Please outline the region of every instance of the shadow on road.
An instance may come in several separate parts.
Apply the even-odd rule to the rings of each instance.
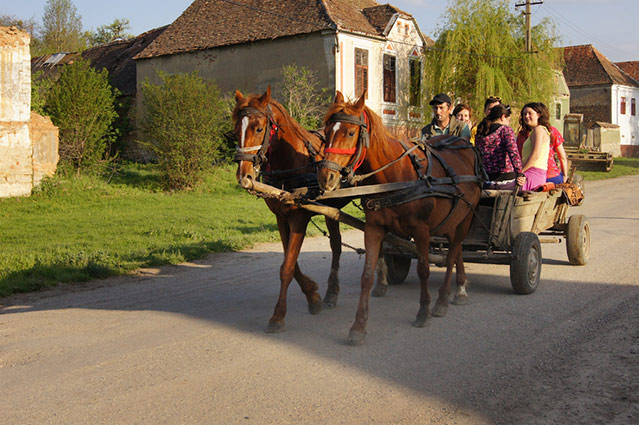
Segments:
[[[415,329],[410,325],[418,309],[419,286],[414,267],[404,284],[390,286],[386,297],[371,299],[368,339],[362,347],[350,347],[345,344],[346,335],[354,317],[359,291],[359,274],[364,261],[352,253],[343,253],[341,278],[342,286],[338,306],[313,316],[308,313],[304,296],[294,282],[289,289],[287,323],[287,333],[266,335],[263,330],[272,312],[279,288],[278,276],[281,254],[270,252],[243,252],[216,255],[205,260],[187,264],[140,271],[139,276],[114,278],[37,294],[12,297],[0,309],[0,314],[26,314],[45,310],[76,309],[165,312],[193,318],[305,351],[324,362],[343,364],[360,370],[385,381],[480,414],[490,423],[503,423],[505,402],[518,412],[532,407],[524,396],[514,396],[508,391],[520,391],[527,386],[537,389],[538,382],[520,382],[519,376],[534,377],[534,371],[544,354],[537,350],[564,350],[566,345],[564,335],[592,325],[606,311],[607,303],[593,303],[610,285],[604,282],[590,282],[587,267],[576,268],[568,265],[566,261],[549,258],[543,259],[546,276],[566,276],[562,280],[544,279],[536,293],[526,296],[515,295],[511,288],[507,266],[467,264],[467,273],[472,282],[469,305],[451,306],[445,318],[433,318],[428,328]],[[304,252],[300,258],[301,269],[318,281],[323,296],[330,258],[328,252]],[[434,300],[443,277],[443,269],[433,267],[429,287]],[[574,311],[590,307],[591,323],[573,322]],[[622,297],[638,297],[638,287],[624,286],[613,289]],[[495,394],[495,388],[501,388],[502,394]],[[548,305],[553,305],[552,314],[548,313]]]

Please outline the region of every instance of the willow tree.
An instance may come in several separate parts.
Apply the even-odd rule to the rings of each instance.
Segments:
[[[525,19],[510,9],[508,0],[450,0],[436,35],[435,45],[425,51],[425,88],[428,96],[444,91],[472,106],[474,111],[482,111],[485,98],[491,95],[500,96],[508,103],[520,106],[529,101],[543,101],[548,105],[555,90],[555,74],[561,67],[559,50],[554,47],[557,41],[554,26],[550,20],[543,20],[532,29],[533,52],[525,52]]]

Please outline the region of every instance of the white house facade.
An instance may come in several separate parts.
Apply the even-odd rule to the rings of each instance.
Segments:
[[[619,125],[621,138],[621,145],[628,145],[632,146],[639,145],[639,118],[637,106],[639,99],[639,87],[635,87],[623,85],[615,84],[611,88],[612,123]]]
[[[143,51],[135,57],[138,84],[146,80],[158,83],[157,70],[171,74],[197,71],[201,77],[215,80],[221,91],[263,92],[270,84],[274,98],[280,100],[283,67],[289,64],[313,70],[320,87],[333,94],[338,89],[349,99],[354,99],[367,89],[367,106],[380,115],[387,128],[396,135],[416,136],[423,123],[421,103],[422,52],[425,41],[413,17],[389,4],[381,5],[373,0],[247,0],[240,3],[217,0],[196,0],[186,11]]]

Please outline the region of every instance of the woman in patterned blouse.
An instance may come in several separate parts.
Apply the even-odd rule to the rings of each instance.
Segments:
[[[514,131],[509,125],[511,113],[509,106],[498,104],[491,109],[489,113],[478,126],[475,145],[482,157],[482,162],[490,180],[485,184],[485,188],[500,189],[514,189],[516,178],[522,174],[522,162],[516,145]]]

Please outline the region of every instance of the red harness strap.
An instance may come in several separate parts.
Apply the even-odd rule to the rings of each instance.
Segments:
[[[331,148],[326,148],[325,151],[327,153],[331,153],[347,155],[354,155],[357,151],[357,146],[349,149]],[[364,145],[362,148],[362,153],[358,161],[353,168],[353,172],[354,171],[361,166],[366,155],[367,148]],[[366,113],[363,111],[364,121],[366,126],[366,130],[370,133],[369,128],[369,119]]]
[[[338,154],[351,155],[355,153],[357,148],[358,147],[354,147],[350,149],[330,148],[326,148],[325,151],[327,153],[333,153]]]

